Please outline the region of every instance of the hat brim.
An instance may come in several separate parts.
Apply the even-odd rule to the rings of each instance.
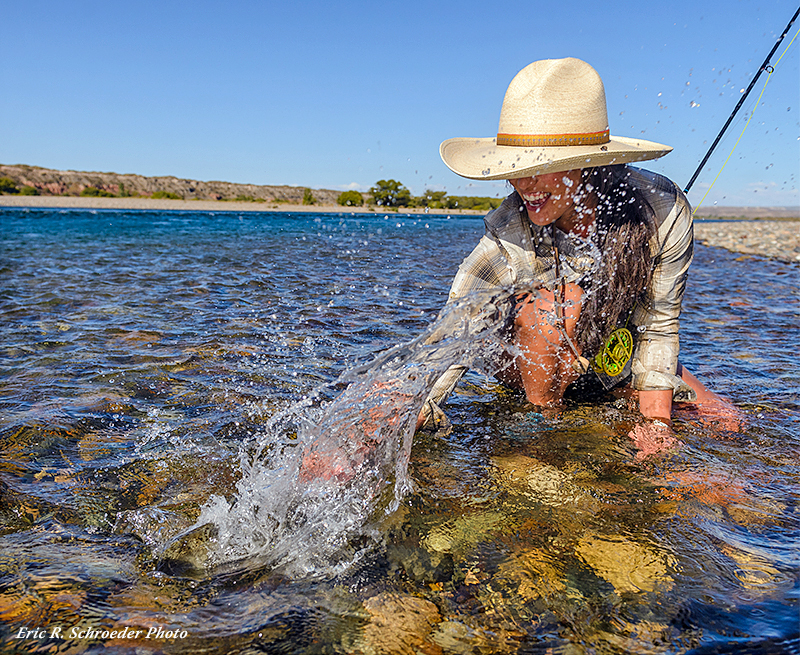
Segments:
[[[445,164],[455,173],[465,178],[479,180],[504,180],[599,166],[629,163],[659,158],[671,152],[672,147],[645,140],[612,136],[609,142],[601,145],[581,146],[552,146],[542,147],[498,146],[494,137],[484,138],[454,138],[444,141],[440,147],[440,154]]]

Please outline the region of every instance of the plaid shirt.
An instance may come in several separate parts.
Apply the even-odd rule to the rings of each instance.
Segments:
[[[641,190],[653,208],[658,228],[650,243],[654,268],[645,303],[638,304],[632,317],[637,341],[632,362],[633,386],[639,390],[678,389],[685,386],[676,375],[679,349],[679,317],[689,267],[693,252],[693,225],[691,209],[684,195],[673,182],[662,176],[629,166],[629,182]],[[505,288],[543,285],[552,289],[555,281],[552,237],[555,238],[561,257],[561,273],[567,281],[576,283],[592,273],[601,255],[593,242],[578,236],[532,225],[512,193],[500,206],[485,217],[486,233],[473,251],[460,266],[452,284],[449,298],[454,301],[472,291],[498,287]],[[428,399],[438,404],[444,401],[467,369],[463,366],[453,366],[438,380]]]

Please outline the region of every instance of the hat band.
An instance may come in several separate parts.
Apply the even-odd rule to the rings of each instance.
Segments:
[[[535,135],[498,133],[496,142],[497,146],[526,146],[530,147],[545,146],[567,146],[600,145],[610,141],[608,128],[602,132],[566,134]]]

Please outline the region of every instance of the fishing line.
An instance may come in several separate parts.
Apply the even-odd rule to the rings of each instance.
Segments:
[[[771,76],[780,60],[792,44],[800,32],[799,30],[787,46],[783,53],[774,66],[767,66],[768,76],[760,94],[741,132],[729,154],[719,171],[700,201],[695,207],[693,213],[696,213],[699,208],[703,203],[708,194],[713,187],[731,157],[750,122],[754,113],[760,102]]]
[[[766,86],[776,67],[768,65],[771,58],[791,28],[792,25],[800,13],[800,6],[787,25],[783,32],[762,64],[748,87],[722,128],[685,188],[684,193],[688,192],[717,145],[754,86],[762,72],[768,70],[768,76],[756,106],[757,107]],[[797,33],[787,46],[783,53],[776,63],[777,64],[792,44],[797,36]],[[744,129],[746,128],[756,108],[754,108],[749,117]],[[722,168],[724,168],[733,152],[732,151]],[[741,138],[741,134],[734,147],[735,148]],[[722,170],[721,169],[714,181],[715,182]]]

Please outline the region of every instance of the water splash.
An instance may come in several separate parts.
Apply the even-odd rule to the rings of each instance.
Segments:
[[[442,373],[455,363],[490,372],[504,346],[502,334],[510,315],[515,292],[477,292],[447,305],[427,331],[410,343],[390,349],[371,362],[351,370],[334,383],[321,387],[310,397],[275,416],[257,442],[241,459],[242,474],[232,501],[215,495],[205,504],[194,527],[168,544],[161,556],[198,560],[192,539],[205,551],[206,569],[266,567],[292,577],[328,575],[348,566],[379,537],[369,526],[383,514],[394,511],[411,486],[408,465],[417,416],[429,392]]]

